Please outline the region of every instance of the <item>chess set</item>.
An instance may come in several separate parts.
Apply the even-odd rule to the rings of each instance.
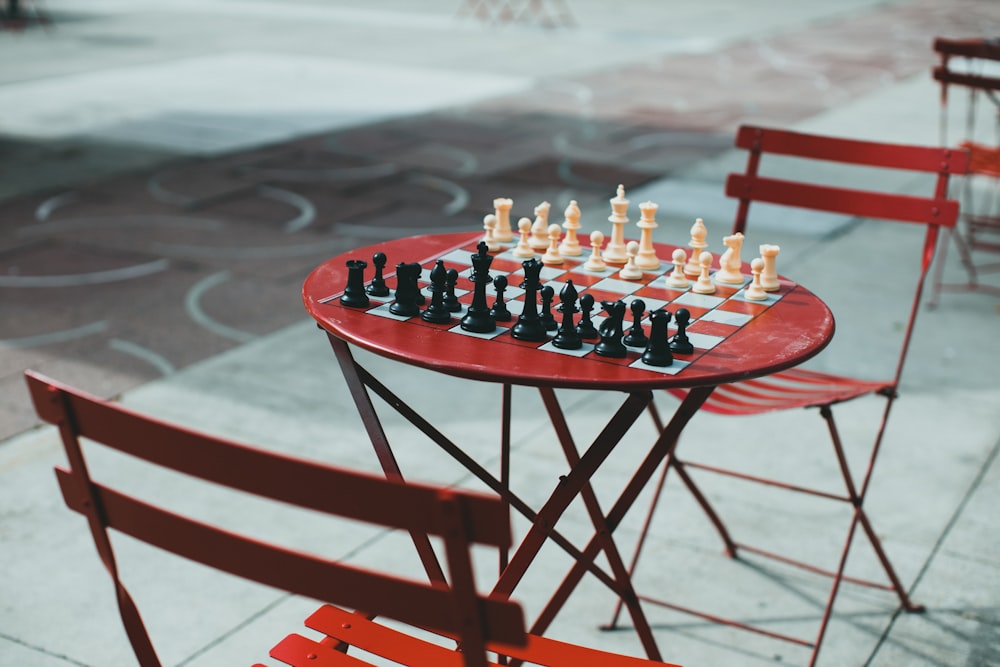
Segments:
[[[706,227],[699,218],[692,227],[688,249],[653,244],[656,203],[640,203],[639,240],[625,241],[629,202],[621,185],[611,203],[610,238],[595,230],[589,234],[589,246],[579,242],[580,210],[575,200],[566,208],[563,225],[548,222],[549,205],[546,201],[534,208],[535,219],[519,218],[516,233],[510,225],[511,198],[494,199],[494,212],[484,217],[484,233],[429,257],[397,261],[394,271],[386,271],[390,259],[381,251],[371,255],[374,277],[367,276],[368,259],[347,259],[347,283],[341,292],[320,301],[382,318],[491,342],[531,348],[582,360],[628,366],[645,372],[677,375],[795,289],[796,284],[778,277],[775,267],[778,245],[760,245],[761,255],[747,264],[742,261],[743,234],[724,237],[725,251],[716,257],[708,248]],[[667,260],[657,256],[657,249],[670,251]]]

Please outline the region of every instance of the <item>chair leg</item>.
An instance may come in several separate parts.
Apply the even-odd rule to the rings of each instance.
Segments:
[[[851,535],[855,529],[857,522],[861,523],[863,529],[891,584],[891,588],[896,594],[904,610],[914,612],[923,610],[922,606],[913,602],[908,595],[885,552],[864,510],[863,505],[867,490],[867,481],[870,477],[878,452],[885,423],[893,399],[887,398],[888,402],[880,429],[869,459],[865,483],[860,491],[856,489],[847,462],[837,427],[830,406],[823,406],[820,413],[826,421],[851,504],[855,507],[855,518],[852,522]],[[842,574],[838,570],[838,578]]]

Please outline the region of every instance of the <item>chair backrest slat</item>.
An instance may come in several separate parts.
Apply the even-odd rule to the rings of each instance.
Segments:
[[[107,527],[174,554],[237,576],[299,595],[358,609],[369,609],[404,622],[448,634],[455,631],[450,590],[444,587],[432,587],[422,583],[387,577],[383,574],[286,549],[211,526],[165,510],[94,482],[93,486]],[[515,641],[524,635],[521,610],[516,604],[505,600],[492,599],[479,601],[490,628],[499,628],[502,635],[512,628]],[[80,481],[68,470],[57,467],[57,477],[66,505],[76,512],[87,515],[89,496],[80,493]],[[470,599],[475,599],[475,592],[470,592]]]
[[[733,232],[745,232],[751,203],[757,201],[773,204],[839,213],[857,217],[926,225],[919,273],[894,377],[894,383],[898,384],[906,358],[921,300],[924,282],[935,252],[940,229],[955,227],[959,214],[959,202],[947,197],[949,177],[967,174],[970,160],[968,151],[943,147],[919,146],[825,136],[785,130],[742,125],[737,132],[735,146],[749,151],[745,172],[729,174],[725,194],[740,200],[733,226]],[[764,156],[768,154],[859,167],[915,171],[936,175],[930,196],[919,196],[874,190],[863,190],[797,180],[793,177],[772,178],[759,176]],[[795,175],[806,172],[803,167]]]
[[[443,535],[445,530],[439,520],[439,490],[428,485],[387,483],[383,478],[300,460],[192,431],[136,413],[122,406],[106,402],[51,380],[32,382],[29,376],[29,389],[40,417],[50,423],[58,424],[67,408],[71,414],[76,434],[157,465],[231,488],[306,508],[399,529]],[[471,519],[472,541],[493,546],[509,547],[511,537],[506,506],[490,497],[471,493],[464,496]],[[357,499],[383,498],[381,503],[361,502]]]
[[[953,200],[930,200],[924,197],[883,193],[794,182],[784,180],[750,176],[742,174],[729,174],[726,184],[726,195],[736,198],[749,198],[755,201],[805,208],[862,217],[955,227],[959,210],[958,202]]]
[[[481,494],[401,482],[266,452],[157,420],[87,394],[28,370],[24,375],[37,412],[43,420],[58,426],[71,467],[57,467],[57,478],[67,506],[87,517],[96,546],[113,580],[122,618],[138,659],[142,665],[160,665],[145,627],[118,572],[107,530],[111,528],[171,553],[262,584],[461,638],[466,666],[486,666],[485,643],[491,641],[523,645],[527,640],[522,610],[516,602],[479,594],[475,589],[470,550],[473,544],[506,547],[511,541],[509,509],[501,499]],[[88,470],[81,438],[126,453],[158,467],[184,473],[207,482],[302,507],[371,524],[441,537],[444,543],[450,584],[411,581],[289,549],[183,516],[94,481]]]
[[[751,126],[740,126],[736,138],[736,147],[756,152],[852,165],[947,174],[964,173],[968,158],[963,151],[943,148],[879,142],[823,136],[798,132]]]

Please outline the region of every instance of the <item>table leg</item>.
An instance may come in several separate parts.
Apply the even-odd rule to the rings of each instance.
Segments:
[[[365,386],[359,374],[359,367],[354,360],[347,343],[332,335],[327,335],[340,366],[347,385],[383,470],[388,479],[403,481],[403,477]],[[431,581],[446,582],[445,576],[427,535],[411,532],[411,536],[425,570]]]
[[[631,583],[631,572],[626,568],[606,522],[598,500],[588,479],[581,491],[581,495],[595,530],[595,535],[598,539],[611,567],[615,580],[619,585],[619,600],[625,604],[637,629],[648,657],[654,660],[663,660],[652,637],[652,633]],[[579,454],[574,442],[563,412],[552,389],[542,388],[540,391],[551,421],[554,427],[570,468],[575,468],[580,462]],[[560,600],[556,604],[561,607],[565,600]],[[572,591],[567,590],[564,594],[567,598]]]
[[[354,362],[351,371],[362,384],[362,391],[366,387],[372,391],[467,470],[499,495],[517,511],[534,524],[538,519],[538,514],[525,502],[454,443],[433,426],[362,367]],[[583,558],[582,552],[557,530],[552,527],[547,537],[573,558],[578,560]],[[618,594],[618,587],[613,577],[591,561],[585,569],[612,590]],[[376,434],[381,435],[380,442],[385,442],[384,433],[379,429]],[[374,410],[369,402],[366,408]],[[368,394],[363,392],[366,400]]]
[[[623,491],[605,519],[606,530],[609,535],[616,529],[661,462],[673,453],[683,429],[687,423],[711,394],[715,387],[695,387],[687,395],[676,411]],[[596,533],[583,551],[585,559],[577,561],[567,574],[559,588],[536,620],[531,629],[532,633],[544,633],[584,574],[588,565],[602,549],[604,536]],[[653,641],[651,634],[642,638],[644,644]],[[637,632],[644,633],[637,626]]]
[[[558,520],[573,499],[578,496],[593,475],[653,398],[649,391],[630,393],[622,405],[569,473],[560,478],[560,482],[536,516],[530,528],[492,592],[499,595],[508,596],[512,593],[546,540],[550,537]],[[613,589],[617,590],[617,585],[612,585]]]

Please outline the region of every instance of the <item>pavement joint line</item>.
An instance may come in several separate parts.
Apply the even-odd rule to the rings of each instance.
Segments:
[[[1000,453],[1000,439],[995,443],[952,514],[921,567],[908,590],[914,592],[941,549],[944,542],[961,516],[974,493],[978,490],[989,469],[994,465]],[[895,610],[881,635],[872,650],[871,654],[862,667],[870,667],[882,647],[886,642],[897,620],[904,611],[901,607]]]

